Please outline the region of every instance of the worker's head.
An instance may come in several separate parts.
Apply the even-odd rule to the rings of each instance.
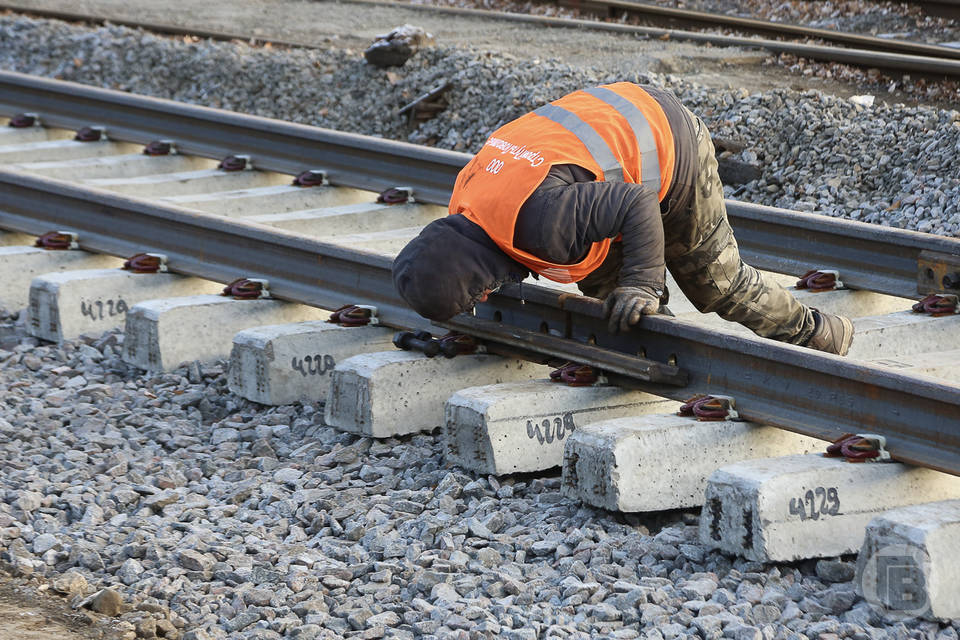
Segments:
[[[398,292],[411,307],[421,315],[434,321],[445,321],[458,314],[469,311],[490,292],[506,282],[517,282],[528,276],[528,270],[502,252],[480,227],[460,215],[453,215],[431,222],[398,254],[393,264],[393,279]]]

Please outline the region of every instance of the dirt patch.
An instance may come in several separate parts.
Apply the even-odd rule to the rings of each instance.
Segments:
[[[48,592],[39,585],[0,573],[0,630],[0,640],[119,640],[124,637],[122,632],[112,628],[112,621],[86,611],[75,611],[65,599]]]

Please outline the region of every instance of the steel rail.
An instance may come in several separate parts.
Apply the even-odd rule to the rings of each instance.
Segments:
[[[0,72],[0,114],[38,113],[43,125],[76,129],[88,125],[105,125],[108,138],[143,143],[159,139],[172,139],[181,153],[216,158],[232,154],[250,154],[254,167],[296,175],[306,169],[323,169],[331,183],[376,191],[400,185],[415,185],[415,197],[422,202],[447,203],[454,178],[465,163],[464,154],[216,109],[10,72]]]
[[[668,38],[673,40],[732,47],[761,48],[776,54],[787,54],[825,62],[833,62],[927,75],[956,77],[960,76],[960,54],[951,48],[875,38],[850,43],[868,47],[876,39],[878,45],[885,43],[887,51],[852,48],[848,49],[746,37],[701,33],[674,29],[636,26],[582,19],[573,19],[465,8],[410,4],[385,0],[350,0],[351,2],[460,16],[502,20],[554,28],[588,29],[643,37]],[[151,23],[23,7],[16,5],[0,5],[1,9],[59,19],[97,23],[111,22],[171,35],[192,35],[219,40],[233,40],[290,47],[318,48],[314,44],[302,42],[183,27],[175,25]],[[850,36],[863,39],[868,36]]]
[[[456,175],[471,157],[467,154],[346,133],[9,72],[0,72],[0,114],[12,115],[24,111],[38,112],[45,124],[73,128],[102,123],[113,138],[145,143],[158,138],[174,139],[182,152],[217,158],[239,153],[249,153],[258,168],[294,174],[307,168],[327,170],[331,184],[379,191],[400,184],[412,187],[417,201],[447,205]],[[908,298],[933,292],[957,292],[943,284],[942,274],[960,271],[960,240],[956,239],[727,200],[728,216],[737,236],[744,259],[758,268],[797,275],[811,268],[837,268],[847,286]],[[940,277],[934,279],[922,277],[929,267]],[[949,282],[960,282],[960,274]]]
[[[539,340],[520,341],[541,354],[567,356],[581,347],[590,350],[591,364],[627,375],[616,381],[680,400],[694,393],[731,395],[744,418],[813,436],[831,438],[843,432],[874,432],[886,436],[891,453],[900,460],[960,475],[960,388],[846,361],[838,357],[772,341],[705,329],[692,323],[665,317],[647,317],[636,331],[616,336],[608,334],[599,301],[528,285],[512,285],[477,307],[477,316],[458,316],[450,326],[509,342],[513,333],[535,332],[544,334]],[[427,328],[427,322],[408,309],[393,288],[389,258],[341,247],[262,226],[211,216],[63,182],[0,169],[0,227],[35,234],[54,228],[77,232],[82,249],[124,256],[141,251],[166,253],[172,271],[224,282],[240,276],[266,278],[275,297],[328,308],[347,303],[375,304],[384,325],[406,328]],[[637,359],[637,380],[628,362],[639,354],[687,374],[686,388],[642,382],[648,359]]]
[[[879,51],[955,59],[960,59],[960,50],[942,46],[842,32],[834,30],[691,10],[666,7],[645,3],[620,0],[558,0],[557,4],[563,7],[615,17],[619,14],[654,16],[697,25],[728,27],[752,33],[773,34],[816,39],[871,51]],[[319,48],[316,44],[305,42],[245,35],[221,31],[85,14],[68,11],[45,9],[0,2],[0,9],[26,15],[68,21],[101,24],[109,23],[171,35],[190,36],[226,41],[233,40],[290,47]],[[403,3],[390,3],[445,11],[458,8],[427,5],[407,5]],[[510,16],[514,14],[479,9],[488,17]]]
[[[838,270],[842,281],[847,287],[909,298],[935,292],[956,294],[960,278],[960,239],[941,236],[843,219],[727,200],[727,212],[745,261],[761,269],[782,273],[799,275],[812,268]]]
[[[864,50],[900,53],[914,55],[960,59],[960,50],[942,46],[842,32],[834,30],[700,11],[660,6],[643,2],[633,2],[626,0],[557,0],[559,6],[616,17],[620,15],[651,16],[691,24],[725,27],[747,32],[817,39]]]
[[[787,54],[818,61],[843,63],[865,67],[935,76],[960,77],[960,60],[953,60],[937,55],[916,55],[851,48],[840,48],[749,37],[701,33],[676,29],[637,26],[580,19],[573,19],[504,12],[497,12],[501,19],[553,28],[586,29],[643,37],[655,38],[731,47],[760,48],[776,54]],[[486,10],[405,4],[387,0],[349,0],[355,3],[439,12],[453,15],[489,18],[491,12]]]

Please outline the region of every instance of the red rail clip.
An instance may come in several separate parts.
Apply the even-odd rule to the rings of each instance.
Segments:
[[[246,278],[238,278],[226,285],[221,294],[223,296],[232,297],[239,300],[244,299],[261,299],[270,297],[268,284],[268,280],[264,279]]]
[[[106,131],[105,127],[101,126],[85,126],[77,131],[74,137],[74,141],[85,142],[103,141],[107,140]]]
[[[250,156],[248,155],[229,155],[222,159],[218,165],[218,169],[229,172],[248,170],[253,168]]]
[[[321,170],[306,170],[297,175],[292,182],[293,186],[306,187],[320,186],[328,183],[326,172]]]
[[[549,373],[551,382],[563,382],[571,386],[589,386],[595,384],[600,380],[600,376],[594,368],[588,365],[570,362]]]
[[[956,314],[960,309],[958,309],[958,296],[951,294],[938,294],[934,293],[927,296],[912,306],[912,311],[916,313],[925,313],[937,317]]]
[[[143,150],[143,154],[149,156],[161,156],[172,155],[177,153],[175,145],[172,140],[154,140],[146,145]]]
[[[878,462],[891,460],[890,454],[885,450],[886,440],[884,436],[872,434],[852,434],[846,433],[835,440],[827,448],[824,457],[843,457],[848,462]]]
[[[799,279],[795,285],[797,289],[808,289],[814,292],[828,291],[844,287],[839,278],[839,272],[835,270],[819,270],[813,269],[808,271]]]
[[[138,253],[126,260],[122,268],[137,273],[148,273],[167,272],[167,256],[163,254],[151,253]]]
[[[77,241],[78,237],[76,233],[65,231],[51,231],[38,236],[34,246],[48,250],[62,250],[77,249],[78,245]]]
[[[698,421],[712,421],[739,420],[739,415],[735,408],[735,399],[729,396],[717,395],[706,395],[700,394],[692,397],[678,409],[678,415],[696,417]]]
[[[383,191],[379,195],[376,202],[386,204],[394,204],[414,202],[412,187],[395,187]]]
[[[363,326],[371,324],[375,325],[379,323],[376,316],[377,310],[376,306],[364,305],[356,305],[348,304],[340,307],[333,312],[327,322],[346,327],[350,327]]]
[[[14,116],[8,121],[8,126],[14,128],[27,128],[35,126],[40,126],[40,121],[38,115],[34,113],[22,113]]]

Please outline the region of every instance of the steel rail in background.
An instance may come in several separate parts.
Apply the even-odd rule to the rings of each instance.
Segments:
[[[641,37],[659,38],[729,47],[760,48],[776,54],[788,54],[813,60],[842,63],[865,67],[936,76],[960,77],[960,60],[953,60],[935,56],[917,55],[805,44],[767,39],[702,33],[668,28],[644,27],[582,19],[572,19],[504,12],[498,12],[499,17],[505,20],[556,28],[588,29]],[[445,13],[455,15],[489,18],[491,11],[483,10],[408,4],[385,0],[348,0],[360,4],[367,4]]]
[[[749,32],[819,39],[865,50],[954,59],[960,59],[960,50],[942,46],[837,31],[828,29],[706,12],[675,8],[624,0],[558,0],[557,4],[563,7],[600,14],[613,18],[623,14],[659,17],[709,27],[722,26]],[[205,38],[272,44],[292,47],[319,48],[316,44],[299,41],[283,40],[189,27],[108,17],[4,3],[0,3],[0,9],[38,17],[95,24],[111,23],[132,28],[140,28],[157,33]],[[448,10],[460,8],[425,5],[405,5],[423,8]],[[486,12],[487,16],[491,13],[513,15],[507,12]],[[531,16],[540,18],[547,16]]]
[[[943,46],[843,32],[835,30],[693,10],[661,6],[644,2],[632,2],[628,0],[556,0],[560,6],[600,14],[613,18],[624,14],[636,16],[653,16],[683,23],[714,27],[719,26],[747,32],[819,39],[825,41],[870,51],[892,52],[913,55],[960,59],[960,50]]]
[[[673,40],[732,47],[761,48],[776,54],[786,54],[827,62],[837,62],[859,66],[928,75],[960,77],[960,60],[948,59],[960,57],[954,49],[932,45],[919,45],[897,40],[875,39],[884,44],[901,43],[900,51],[913,53],[886,52],[867,49],[847,49],[764,39],[693,32],[674,29],[636,26],[582,19],[570,19],[536,15],[442,6],[409,4],[384,0],[350,0],[351,2],[446,14],[455,16],[502,20],[554,28],[588,29],[644,37],[669,38]],[[151,23],[29,8],[12,5],[0,5],[0,9],[60,19],[100,23],[112,22],[135,28],[141,28],[164,34],[189,35],[220,40],[238,40],[262,44],[267,43],[291,47],[318,48],[315,44],[256,36],[252,37],[231,33],[182,27],[175,25]]]
[[[680,400],[695,392],[732,395],[743,418],[827,439],[845,432],[876,432],[885,436],[896,459],[960,475],[960,388],[850,362],[838,357],[776,342],[705,329],[689,322],[663,317],[647,317],[638,329],[619,336],[608,335],[599,301],[530,285],[512,285],[479,306],[477,316],[458,316],[449,325],[464,330],[503,336],[504,343],[510,345],[511,330],[547,332],[531,349],[543,353],[565,356],[579,344],[592,350],[591,363],[602,368],[609,359],[612,370],[630,373],[629,358],[642,349],[651,360],[679,368],[688,375],[686,388],[652,384],[626,378],[617,381]],[[123,256],[146,250],[168,254],[170,270],[223,282],[242,276],[268,278],[272,294],[280,298],[331,309],[347,302],[377,305],[383,325],[406,328],[428,328],[428,322],[407,308],[393,288],[389,258],[337,246],[270,228],[196,213],[168,205],[155,204],[65,182],[0,170],[0,227],[36,234],[53,228],[77,231],[81,248]]]
[[[110,137],[144,143],[160,138],[173,139],[182,152],[217,158],[240,153],[250,154],[258,168],[295,174],[304,169],[325,169],[332,184],[380,191],[399,184],[412,186],[417,201],[447,205],[456,175],[471,157],[467,154],[346,133],[10,72],[0,72],[0,114],[12,115],[24,111],[38,112],[44,124],[74,128],[94,124],[104,124]],[[728,214],[745,260],[758,268],[798,275],[811,268],[839,268],[842,279],[848,286],[907,298],[936,291],[955,292],[938,282],[924,282],[922,291],[918,286],[922,253],[930,256],[930,262],[955,263],[950,272],[960,269],[960,240],[728,200]]]

